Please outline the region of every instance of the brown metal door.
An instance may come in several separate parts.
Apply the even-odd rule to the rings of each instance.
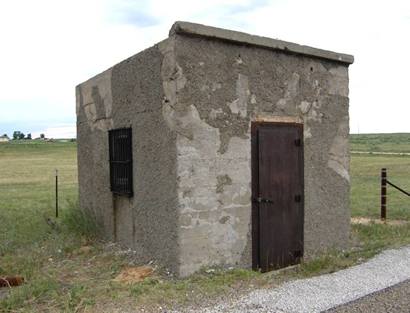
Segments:
[[[304,218],[303,193],[303,149],[302,145],[303,133],[302,125],[296,124],[266,123],[254,123],[252,127],[252,185],[253,203],[252,207],[253,245],[253,268],[260,268],[263,272],[299,263],[303,253],[303,222]]]

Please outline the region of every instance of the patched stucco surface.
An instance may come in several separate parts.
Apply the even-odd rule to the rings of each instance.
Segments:
[[[282,43],[265,38],[260,39],[244,34],[217,31],[212,35],[213,28],[185,25],[180,30],[174,26],[168,39],[136,55],[77,87],[78,143],[80,194],[81,206],[90,210],[104,223],[108,236],[136,250],[142,262],[154,259],[183,277],[205,266],[217,265],[251,267],[251,158],[250,129],[252,121],[274,121],[303,123],[304,130],[305,240],[305,256],[309,257],[325,249],[346,247],[350,230],[349,193],[349,164],[348,141],[349,126],[348,103],[348,65],[352,57],[301,46],[288,46],[297,52],[290,54]],[[108,141],[107,129],[129,126],[133,127],[134,179],[134,198],[113,197],[109,189]],[[237,38],[243,38],[249,44],[241,45]],[[190,27],[199,33],[187,33]]]
[[[189,191],[190,198],[180,197],[180,212],[185,222],[180,232],[182,262],[181,273],[189,273],[211,263],[226,265],[250,266],[251,260],[250,247],[251,211],[250,125],[253,120],[278,116],[293,117],[304,123],[305,184],[305,257],[323,249],[347,247],[349,232],[349,218],[348,197],[349,193],[348,114],[348,73],[345,65],[328,61],[286,54],[261,48],[244,46],[216,40],[181,35],[176,38],[176,62],[184,81],[184,87],[178,91],[178,106],[189,131],[191,137],[184,136],[182,130],[178,135],[177,141],[178,157],[179,196]],[[225,176],[230,177],[230,185],[224,186],[223,193],[218,193],[218,177]]]

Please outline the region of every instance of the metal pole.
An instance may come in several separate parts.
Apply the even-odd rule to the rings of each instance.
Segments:
[[[55,210],[56,218],[58,218],[58,169],[56,169],[55,172]]]
[[[386,190],[387,184],[387,172],[386,168],[382,168],[381,171],[381,219],[382,221],[386,220],[387,200],[387,194]]]

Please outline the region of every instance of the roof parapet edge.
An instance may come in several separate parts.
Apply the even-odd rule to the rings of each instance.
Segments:
[[[271,38],[252,35],[246,33],[235,31],[188,22],[178,21],[174,23],[169,32],[169,36],[172,36],[176,34],[188,34],[223,40],[233,42],[251,45],[268,48],[274,50],[278,50],[302,55],[311,56],[347,64],[348,66],[354,62],[354,57],[348,54],[338,53],[289,42],[284,41]]]

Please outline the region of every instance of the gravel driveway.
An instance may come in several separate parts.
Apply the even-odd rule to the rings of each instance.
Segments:
[[[196,309],[186,312],[220,313],[235,312],[260,313],[264,312],[287,313],[308,313],[321,312],[356,300],[365,296],[385,289],[410,279],[410,246],[397,249],[387,250],[366,262],[356,266],[330,274],[289,282],[277,288],[256,290],[238,300],[227,301],[210,308],[205,308],[201,310]],[[333,311],[337,312],[351,312],[349,311]],[[400,288],[398,292],[404,292]]]

